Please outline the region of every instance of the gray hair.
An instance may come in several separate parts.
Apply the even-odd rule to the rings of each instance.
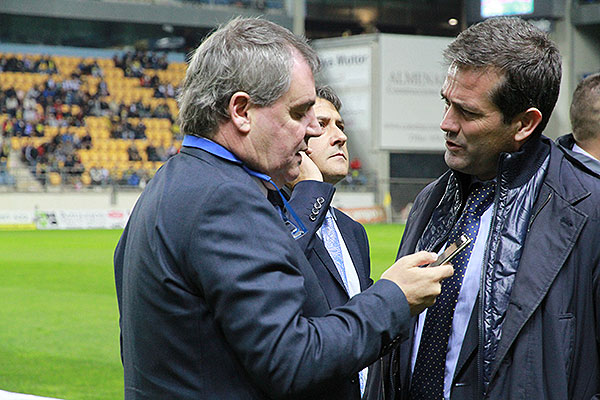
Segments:
[[[291,82],[291,71],[295,54],[301,54],[315,75],[321,65],[316,53],[307,43],[305,39],[274,23],[260,18],[243,18],[237,17],[208,36],[194,52],[190,62],[178,97],[179,111],[179,124],[183,133],[211,138],[217,131],[219,124],[229,119],[228,106],[231,96],[238,91],[247,92],[252,103],[259,106],[270,106],[289,89]]]
[[[600,138],[600,72],[587,77],[579,83],[573,94],[573,97],[570,108],[570,118],[573,131],[573,135],[577,141]]]
[[[539,136],[546,126],[558,98],[562,71],[560,54],[556,45],[549,39],[548,35],[524,20],[512,17],[501,17],[488,19],[472,26],[460,34],[444,51],[445,60],[450,64],[455,64],[460,68],[491,69],[499,72],[503,79],[491,95],[492,102],[502,111],[505,125],[510,123],[515,116],[531,107],[539,108],[543,118],[533,134]]]
[[[317,86],[316,91],[316,96],[325,100],[329,101],[336,109],[339,112],[342,107],[342,103],[340,99],[335,92],[330,86],[324,85],[322,86]]]

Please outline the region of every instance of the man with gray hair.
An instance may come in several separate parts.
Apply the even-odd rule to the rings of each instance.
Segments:
[[[410,336],[392,356],[390,363],[392,382],[388,398],[423,399],[590,399],[600,397],[600,246],[593,245],[600,235],[600,181],[568,157],[550,140],[542,135],[558,97],[561,75],[561,61],[558,49],[545,33],[519,18],[493,18],[472,26],[458,36],[443,53],[450,67],[440,93],[446,106],[440,127],[445,139],[445,161],[450,169],[417,196],[406,225],[398,256],[421,250],[441,252],[463,239],[467,245],[452,261],[456,274],[443,282],[441,294],[434,305],[414,319]]]
[[[581,164],[593,174],[600,177],[600,72],[587,77],[580,82],[574,92],[570,108],[570,117],[573,133],[565,135],[559,138],[557,142],[566,154]]]
[[[386,271],[381,280],[343,306],[331,310],[316,275],[293,238],[306,234],[306,228],[289,208],[291,218],[284,220],[267,199],[267,191],[296,178],[307,140],[321,133],[313,108],[315,101],[314,73],[319,64],[316,54],[304,41],[283,28],[266,20],[237,18],[213,33],[200,45],[191,59],[179,98],[181,129],[186,134],[181,151],[163,165],[146,187],[135,206],[115,252],[115,276],[120,317],[122,362],[124,366],[125,399],[185,399],[350,398],[340,387],[406,336],[409,318],[432,304],[441,287],[440,281],[454,272],[449,264],[435,269],[418,268],[436,259],[435,253],[423,252],[403,258]]]

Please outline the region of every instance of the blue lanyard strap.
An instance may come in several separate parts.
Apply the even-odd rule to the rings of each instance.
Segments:
[[[241,160],[234,154],[224,147],[206,138],[197,136],[185,135],[182,144],[182,146],[198,148],[206,151],[216,156],[220,157],[238,164],[243,164]]]
[[[285,209],[287,210],[298,225],[298,226],[303,232],[307,231],[306,227],[298,217],[291,206],[288,202],[285,197],[277,186],[268,175],[260,173],[256,171],[250,169],[246,166],[242,164],[242,167],[249,175],[254,176],[262,180],[271,184],[276,189],[284,204]]]
[[[182,144],[182,146],[199,148],[216,156],[233,162],[240,165],[245,172],[252,176],[256,177],[261,180],[271,184],[276,189],[284,204],[285,209],[287,210],[298,225],[298,228],[302,231],[300,235],[304,234],[307,230],[305,226],[295,213],[293,209],[270,176],[253,170],[248,167],[234,154],[224,147],[208,139],[202,137],[187,135],[185,135]]]

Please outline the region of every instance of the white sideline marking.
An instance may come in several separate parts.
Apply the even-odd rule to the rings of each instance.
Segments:
[[[16,393],[0,390],[0,400],[60,400],[58,399],[45,397],[41,397],[33,395]]]

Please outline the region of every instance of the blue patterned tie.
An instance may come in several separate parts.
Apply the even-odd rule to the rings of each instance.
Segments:
[[[346,292],[350,295],[349,289],[340,242],[334,225],[335,223],[331,214],[328,212],[321,227],[321,233],[324,244],[335,265],[338,272],[342,280]],[[363,395],[366,384],[365,371],[359,371],[359,381],[361,396]]]
[[[452,262],[455,269],[454,275],[443,281],[441,293],[438,297],[434,305],[427,310],[424,326],[411,381],[410,399],[414,400],[429,399],[444,399],[444,380],[446,356],[454,311],[466,269],[479,227],[480,217],[493,200],[493,183],[476,183],[467,200],[463,213],[449,235],[447,243],[454,243],[461,234],[466,234],[472,241]]]
[[[328,212],[321,227],[322,238],[326,248],[331,257],[342,280],[346,292],[348,292],[348,284],[346,274],[340,242],[334,225],[335,223],[331,214]]]

